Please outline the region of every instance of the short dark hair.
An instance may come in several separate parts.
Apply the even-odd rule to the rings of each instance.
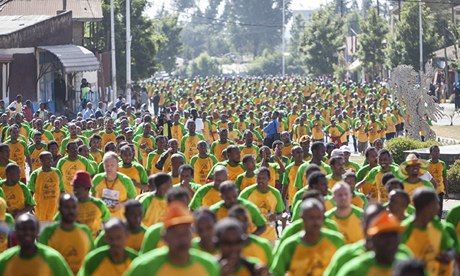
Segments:
[[[233,190],[238,190],[238,189],[235,183],[232,181],[227,180],[220,184],[219,188],[219,192],[222,194],[226,192],[235,189]]]
[[[316,151],[321,147],[325,147],[324,143],[319,141],[317,141],[313,143],[311,147],[311,151],[314,152],[312,151]]]
[[[326,178],[326,175],[321,172],[313,172],[308,178],[308,189],[312,189],[314,185],[315,185],[319,182],[321,178]]]
[[[392,172],[389,172],[385,173],[382,177],[382,185],[386,186],[385,185],[386,183],[392,179],[395,178],[395,177]]]
[[[161,172],[156,174],[155,174],[152,180],[157,190],[163,185],[172,179],[170,175],[166,173]]]
[[[434,201],[439,201],[438,197],[436,193],[433,189],[427,188],[419,188],[417,189],[416,189],[412,196],[412,201],[414,206],[417,212],[418,211],[423,210],[427,205]]]
[[[178,172],[179,170],[179,174],[180,174],[185,170],[189,170],[191,173],[193,177],[194,172],[194,168],[190,165],[188,164],[184,164],[180,166]]]
[[[186,197],[187,198],[189,198],[190,197],[188,191],[181,187],[171,187],[166,193],[166,199],[167,203],[170,203],[177,200],[180,200]]]
[[[395,264],[394,269],[393,275],[396,276],[412,275],[417,276],[422,276],[426,275],[425,272],[425,267],[424,263],[420,260],[414,259],[408,259],[406,260],[400,261]]]

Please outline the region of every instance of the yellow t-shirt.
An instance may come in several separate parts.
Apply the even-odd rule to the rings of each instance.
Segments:
[[[102,131],[99,135],[101,136],[101,146],[104,147],[108,142],[112,142],[115,143],[116,141],[116,135],[114,131],[110,132],[112,133],[107,133],[106,131]]]
[[[194,182],[201,185],[206,184],[207,180],[207,177],[213,166],[217,163],[217,159],[213,156],[209,156],[206,158],[201,158],[197,155],[196,155],[194,156],[193,156],[190,163],[194,170]]]
[[[330,211],[326,212],[325,216],[330,219],[334,220],[337,224],[339,228],[339,232],[344,235],[345,239],[345,243],[349,244],[356,242],[360,240],[364,237],[362,229],[362,225],[361,220],[363,213],[362,209],[352,206],[352,210],[350,214],[346,217],[342,218],[336,215],[336,208],[331,209]]]
[[[222,151],[226,149],[228,146],[232,144],[228,140],[226,143],[222,143],[218,141],[214,141],[211,147],[211,152],[217,159],[220,162],[224,160],[222,153]]]
[[[33,194],[36,204],[35,211],[35,215],[39,221],[52,221],[55,215],[58,210],[58,205],[59,199],[61,192],[64,192],[64,186],[62,180],[62,176],[60,172],[56,169],[52,168],[52,171],[46,172],[41,169],[33,172],[30,178],[29,183],[29,188]]]
[[[445,192],[445,188],[444,177],[446,174],[446,169],[445,164],[441,161],[436,162],[438,163],[429,162],[428,168],[428,172],[431,174],[438,184],[437,189],[437,193],[441,193]]]
[[[72,161],[64,158],[59,161],[57,167],[61,172],[62,173],[64,186],[67,193],[73,193],[73,188],[71,184],[72,181],[77,171],[84,170],[82,171],[87,171],[87,165],[79,159]]]
[[[156,196],[152,192],[150,195],[143,197],[140,201],[143,207],[143,211],[144,215],[142,222],[147,228],[152,225],[162,221],[165,212],[167,207],[167,204],[165,199],[161,197]]]
[[[38,240],[43,244],[47,245],[58,251],[63,256],[73,273],[77,273],[82,265],[86,255],[93,249],[93,242],[89,228],[87,226],[80,224],[76,224],[73,229],[69,231],[62,229],[59,222],[57,222],[45,228],[40,235]]]
[[[102,228],[102,224],[110,218],[110,214],[108,209],[104,203],[99,199],[91,197],[86,201],[79,201],[77,205],[77,217],[76,221],[80,223],[88,226],[92,233],[94,238]]]
[[[280,192],[276,188],[270,187],[268,192],[262,193],[257,187],[257,183],[247,188],[241,192],[240,197],[248,200],[257,206],[264,217],[268,218],[270,214],[279,214],[283,212],[285,207]],[[275,225],[268,223],[267,228],[261,236],[271,241],[276,241],[277,237]]]
[[[41,153],[47,149],[44,147],[38,149],[34,147],[33,150],[29,150],[28,154],[31,160],[31,173],[40,167],[41,167],[41,164],[39,156],[40,154]],[[28,148],[30,149],[32,148]]]
[[[27,149],[25,143],[21,142],[17,141],[19,142],[13,143],[9,142],[8,144],[10,149],[10,159],[14,161],[20,168],[20,175],[21,179],[25,179],[26,178],[25,169],[26,157],[26,153]]]

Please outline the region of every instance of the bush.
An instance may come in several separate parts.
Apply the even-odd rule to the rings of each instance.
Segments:
[[[190,63],[187,69],[187,74],[189,77],[204,76],[211,76],[220,75],[222,72],[218,62],[216,59],[210,56],[206,53],[202,53]]]
[[[460,160],[456,160],[454,164],[451,165],[447,173],[448,189],[447,193],[460,193]]]
[[[389,141],[385,147],[391,152],[395,163],[400,164],[405,161],[405,155],[404,151],[431,147],[432,145],[439,144],[435,141],[428,141],[424,142],[406,137],[399,137]]]

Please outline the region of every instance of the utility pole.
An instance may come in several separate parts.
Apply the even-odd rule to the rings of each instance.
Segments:
[[[283,0],[282,13],[282,75],[283,79],[285,75],[285,43],[286,45],[285,38],[285,0]]]
[[[379,0],[377,0],[377,11],[379,17],[380,15],[380,7]]]
[[[130,5],[131,0],[126,0],[126,100],[129,105],[131,105],[131,94],[132,90],[131,71],[131,22],[131,17],[130,13],[131,3]]]
[[[110,14],[111,34],[111,57],[112,87],[112,102],[115,103],[115,99],[117,98],[117,91],[116,70],[116,61],[115,40],[115,36],[114,15],[114,0],[110,0]]]
[[[420,84],[421,86],[421,77],[423,69],[423,35],[422,16],[422,0],[419,0],[419,49],[420,57],[419,55],[420,63],[419,78]]]
[[[398,19],[400,22],[401,18],[401,0],[398,0]]]

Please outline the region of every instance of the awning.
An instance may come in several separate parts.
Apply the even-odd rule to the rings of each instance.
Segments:
[[[9,63],[13,61],[13,55],[5,54],[0,54],[0,63]]]
[[[100,65],[99,62],[93,53],[84,47],[70,44],[69,45],[41,46],[36,48],[47,51],[51,53],[59,59],[64,69],[65,73],[69,73],[91,71],[96,71],[100,69]]]

